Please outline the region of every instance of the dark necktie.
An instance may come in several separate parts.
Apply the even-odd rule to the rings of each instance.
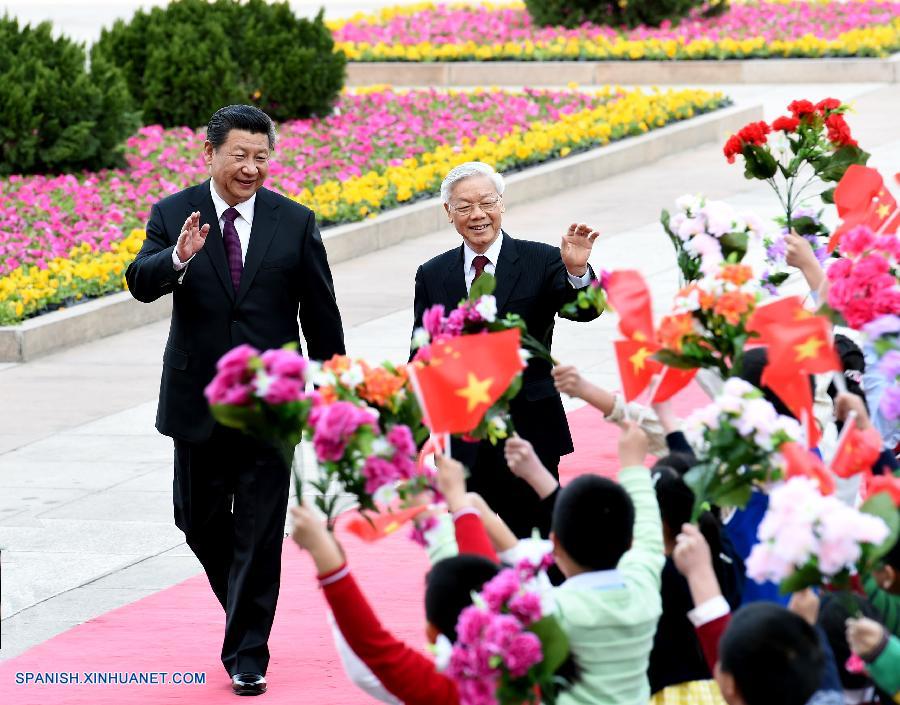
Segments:
[[[475,270],[475,275],[473,279],[473,284],[484,272],[485,266],[490,263],[490,259],[483,255],[478,255],[473,259],[472,264]]]
[[[237,293],[239,288],[243,266],[241,247],[240,240],[234,222],[237,217],[239,217],[239,213],[236,208],[231,207],[224,211],[223,215],[224,221],[223,236],[226,253],[229,265],[234,292]]]

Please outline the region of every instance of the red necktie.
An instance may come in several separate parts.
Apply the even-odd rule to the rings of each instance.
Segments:
[[[486,265],[490,263],[490,259],[483,255],[478,255],[473,259],[472,264],[475,270],[475,275],[473,279],[473,283],[481,276],[484,271]]]
[[[224,211],[223,215],[224,221],[223,236],[226,253],[230,270],[232,282],[235,294],[238,292],[243,267],[243,263],[240,240],[234,223],[235,219],[240,215],[236,208],[232,207]]]

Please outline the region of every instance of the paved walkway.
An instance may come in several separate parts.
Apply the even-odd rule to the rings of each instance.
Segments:
[[[28,363],[0,366],[0,548],[2,552],[1,659],[9,658],[69,627],[179,581],[201,571],[171,520],[171,441],[155,433],[153,425],[162,352],[168,323],[160,322]],[[684,191],[702,192],[768,216],[775,213],[774,198],[764,185],[744,180],[740,168],[726,166],[718,143],[509,211],[503,225],[515,236],[556,243],[569,221],[588,222],[602,231],[591,260],[596,268],[639,268],[651,282],[658,308],[663,311],[676,287],[677,279],[671,248],[656,220]],[[374,359],[404,360],[412,321],[412,281],[417,264],[457,243],[458,236],[448,228],[333,268],[350,354]],[[763,101],[770,119],[795,97],[823,98],[827,94],[857,101],[858,113],[849,118],[861,143],[875,151],[874,164],[891,174],[900,162],[900,148],[895,119],[900,110],[900,87],[854,86],[743,86],[724,89],[739,101]],[[553,349],[560,359],[577,364],[601,385],[618,386],[610,342],[616,319],[609,315],[583,326],[561,320]],[[2,682],[0,696],[11,686]]]

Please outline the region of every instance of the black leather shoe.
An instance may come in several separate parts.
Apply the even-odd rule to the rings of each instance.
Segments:
[[[260,695],[266,692],[267,686],[266,680],[264,676],[260,674],[248,673],[242,673],[232,676],[232,689],[235,694],[245,696],[251,696]]]

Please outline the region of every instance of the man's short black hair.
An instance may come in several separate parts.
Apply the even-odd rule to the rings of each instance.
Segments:
[[[746,705],[804,705],[819,687],[824,669],[824,654],[815,629],[799,616],[774,603],[756,602],[743,607],[734,614],[720,642],[720,669],[733,677],[738,691]]]
[[[256,134],[267,134],[270,149],[274,149],[276,136],[274,124],[270,117],[264,112],[256,107],[248,105],[230,105],[219,109],[212,116],[207,127],[206,139],[211,143],[214,149],[218,149],[221,145],[225,143],[231,130],[240,130]]]
[[[426,619],[451,641],[456,642],[456,626],[461,612],[472,603],[471,592],[479,591],[484,584],[497,575],[499,566],[483,556],[463,554],[438,561],[426,576],[425,605]]]
[[[582,475],[571,482],[560,492],[553,511],[552,529],[562,547],[571,558],[581,566],[590,570],[605,570],[615,568],[623,554],[631,547],[635,514],[632,501],[625,489],[611,480],[595,475]]]

